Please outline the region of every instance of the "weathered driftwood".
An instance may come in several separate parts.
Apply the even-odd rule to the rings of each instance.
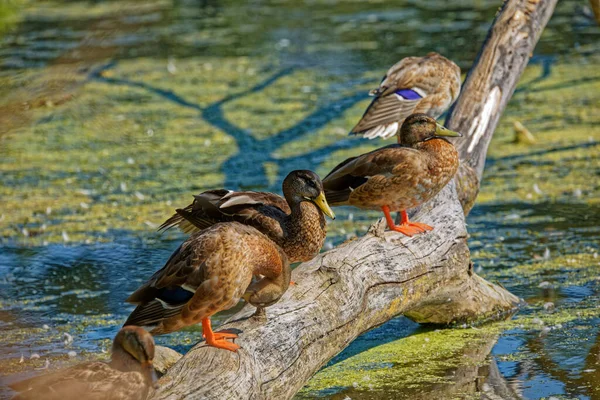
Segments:
[[[165,374],[182,356],[181,354],[174,350],[167,347],[157,345],[155,347],[154,364],[153,362],[154,368],[161,376]]]
[[[348,242],[298,267],[292,275],[296,285],[290,288],[279,303],[267,309],[268,318],[252,316],[254,309],[247,306],[222,327],[239,331],[240,351],[234,353],[198,344],[176,363],[160,381],[161,385],[152,397],[158,399],[200,398],[231,399],[283,399],[292,397],[319,368],[348,345],[359,335],[399,314],[403,314],[419,322],[444,324],[478,319],[513,310],[519,300],[501,287],[491,284],[474,274],[470,261],[462,204],[472,205],[478,189],[486,153],[493,131],[535,44],[557,1],[509,0],[499,13],[477,62],[468,77],[461,96],[449,119],[449,126],[467,135],[457,144],[464,162],[458,177],[459,188],[452,182],[434,199],[422,207],[413,217],[436,227],[431,233],[410,238],[384,230],[384,223],[378,223],[364,236]]]

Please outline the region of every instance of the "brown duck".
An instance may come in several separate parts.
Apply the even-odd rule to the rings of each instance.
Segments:
[[[382,210],[385,215],[389,228],[409,236],[434,229],[428,225],[409,221],[405,210],[415,207],[427,201],[437,194],[454,176],[459,164],[458,153],[452,144],[442,137],[456,137],[462,135],[447,129],[436,123],[434,119],[424,114],[414,114],[406,118],[400,130],[401,144],[393,144],[353,158],[347,159],[332,170],[322,182],[328,200],[333,206],[350,205],[363,209]],[[393,211],[401,211],[402,225],[396,226],[389,213]]]
[[[291,263],[307,261],[315,257],[322,247],[326,236],[326,223],[323,213],[333,219],[335,215],[327,203],[320,178],[314,172],[306,170],[295,170],[288,174],[282,185],[284,197],[268,192],[213,190],[207,191],[195,196],[194,202],[183,209],[177,209],[175,214],[161,225],[160,230],[176,226],[188,233],[201,230],[220,222],[235,221],[254,227],[269,237],[285,251]]]
[[[460,68],[453,62],[437,53],[433,52],[423,57],[408,57],[403,59],[390,68],[378,88],[370,92],[375,98],[370,105],[356,126],[352,129],[351,134],[361,134],[365,137],[371,139],[378,137],[387,138],[396,135],[405,118],[414,113],[423,113],[437,119],[458,97],[461,85]]]
[[[155,386],[156,378],[153,366],[154,350],[154,341],[151,335],[142,328],[135,326],[125,326],[118,333],[113,341],[112,354],[110,363],[98,362],[88,362],[60,371],[29,379],[10,385],[10,387],[19,393],[13,399],[24,400],[35,399],[58,400],[79,400],[84,399],[103,400],[114,399],[141,400],[146,398],[151,386]]]
[[[129,317],[126,324],[154,327],[150,332],[155,335],[173,332],[190,325],[202,323],[203,333],[208,345],[236,352],[239,346],[226,340],[238,336],[231,333],[212,331],[210,317],[218,312],[234,307],[241,298],[258,307],[266,307],[278,301],[289,286],[291,273],[288,259],[284,251],[266,236],[253,227],[236,222],[217,223],[199,232],[194,233],[175,251],[162,269],[157,272],[143,285],[130,296],[127,301],[138,305]],[[252,277],[259,277],[254,282]]]

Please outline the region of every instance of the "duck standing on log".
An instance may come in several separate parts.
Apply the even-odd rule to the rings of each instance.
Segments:
[[[208,345],[236,352],[240,346],[226,340],[237,338],[236,334],[225,332],[213,332],[210,317],[219,312],[234,307],[241,298],[260,308],[266,307],[278,301],[290,284],[291,271],[288,258],[283,250],[266,236],[253,227],[236,222],[225,222],[216,224],[193,234],[174,252],[164,267],[155,274],[126,300],[138,306],[124,323],[152,327],[150,333],[155,335],[171,333],[187,326],[202,323],[203,333]],[[260,277],[253,282],[253,277]]]
[[[150,388],[156,386],[156,374],[153,366],[154,352],[154,341],[151,335],[142,328],[135,326],[125,326],[118,333],[114,339],[110,363],[98,362],[88,362],[63,370],[11,384],[11,388],[20,393],[13,397],[14,400],[44,399],[49,400],[113,399],[141,400],[146,398]]]
[[[309,261],[317,255],[323,246],[326,235],[326,225],[324,214],[335,220],[335,215],[329,206],[325,197],[321,180],[314,172],[307,170],[296,170],[289,173],[282,183],[284,197],[267,192],[242,191],[238,192],[221,189],[207,191],[195,196],[194,202],[183,209],[177,209],[175,214],[161,225],[159,230],[168,229],[177,226],[186,233],[196,232],[220,222],[235,221],[254,227],[267,236],[283,249],[291,263]]]
[[[438,124],[433,118],[423,114],[413,114],[406,118],[400,130],[400,144],[393,144],[344,161],[332,170],[322,181],[328,202],[334,206],[351,205],[359,208],[383,211],[389,228],[409,236],[434,229],[429,225],[409,221],[406,210],[422,204],[432,198],[450,181],[457,171],[459,163],[458,154],[455,147],[443,137],[457,137],[461,135]],[[401,224],[396,226],[389,212],[401,211]]]
[[[390,68],[378,88],[369,93],[375,97],[356,126],[352,129],[351,134],[361,134],[366,138],[373,139],[379,137],[386,139],[397,134],[407,116],[417,113],[424,113],[436,119],[443,114],[458,97],[461,85],[460,69],[455,63],[435,52],[432,52],[423,57],[408,57],[403,59]]]

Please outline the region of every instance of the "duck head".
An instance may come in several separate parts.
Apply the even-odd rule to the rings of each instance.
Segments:
[[[413,146],[421,142],[437,137],[461,137],[461,134],[450,130],[437,123],[435,119],[425,114],[412,114],[406,118],[400,129],[400,143],[406,146]]]
[[[157,378],[153,363],[155,348],[154,339],[147,331],[140,327],[130,325],[122,328],[117,334],[113,342],[111,361],[111,365],[116,369],[123,371],[139,371],[144,377],[148,386],[157,388]]]
[[[324,192],[321,180],[317,174],[309,170],[294,170],[288,174],[283,183],[283,192],[286,199],[290,205],[294,204],[298,204],[303,201],[311,201],[326,215],[335,220],[335,215],[328,204]]]

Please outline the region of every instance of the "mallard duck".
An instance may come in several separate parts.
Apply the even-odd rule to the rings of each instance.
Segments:
[[[456,173],[459,163],[458,154],[454,146],[442,137],[456,137],[461,135],[441,126],[432,118],[424,114],[413,114],[404,121],[400,133],[402,144],[393,144],[353,158],[347,159],[332,170],[323,181],[327,199],[333,206],[350,205],[365,209],[382,210],[386,218],[389,228],[409,236],[427,231],[434,228],[425,224],[409,221],[406,210],[426,202],[438,193]],[[390,214],[391,211],[401,211],[401,225],[395,225]]]
[[[408,57],[403,59],[390,68],[378,88],[369,93],[375,97],[356,126],[352,129],[351,134],[362,134],[365,138],[373,139],[377,137],[388,138],[396,134],[406,117],[414,113],[423,113],[437,119],[458,97],[461,85],[460,69],[455,63],[435,52],[431,52],[424,57]]]
[[[150,333],[155,335],[173,332],[187,326],[201,322],[207,344],[219,348],[236,351],[240,346],[225,339],[238,337],[232,333],[212,332],[210,317],[220,311],[234,307],[241,298],[258,307],[266,307],[276,302],[289,287],[291,271],[288,259],[283,250],[267,237],[254,228],[237,222],[225,222],[216,224],[199,232],[194,233],[175,251],[162,269],[157,272],[143,285],[130,296],[127,301],[138,305],[125,323],[143,326],[154,326]],[[253,283],[253,277],[260,277]]]
[[[45,375],[28,379],[9,386],[19,393],[12,399],[25,400],[31,399],[64,400],[97,399],[125,399],[138,400],[145,399],[150,388],[156,385],[156,376],[153,365],[154,351],[154,341],[151,335],[142,328],[135,326],[125,326],[117,334],[113,342],[111,359],[110,363],[98,362],[91,362],[80,364],[70,368]]]
[[[306,170],[296,170],[289,173],[282,183],[284,198],[274,193],[246,191],[236,192],[222,189],[207,191],[195,196],[194,202],[183,209],[177,209],[175,214],[161,225],[160,230],[178,226],[185,232],[192,232],[207,228],[219,222],[235,221],[254,227],[269,237],[285,251],[291,263],[307,261],[315,257],[323,246],[326,234],[326,224],[323,213],[333,219],[335,215],[327,203],[320,178],[314,172]]]

